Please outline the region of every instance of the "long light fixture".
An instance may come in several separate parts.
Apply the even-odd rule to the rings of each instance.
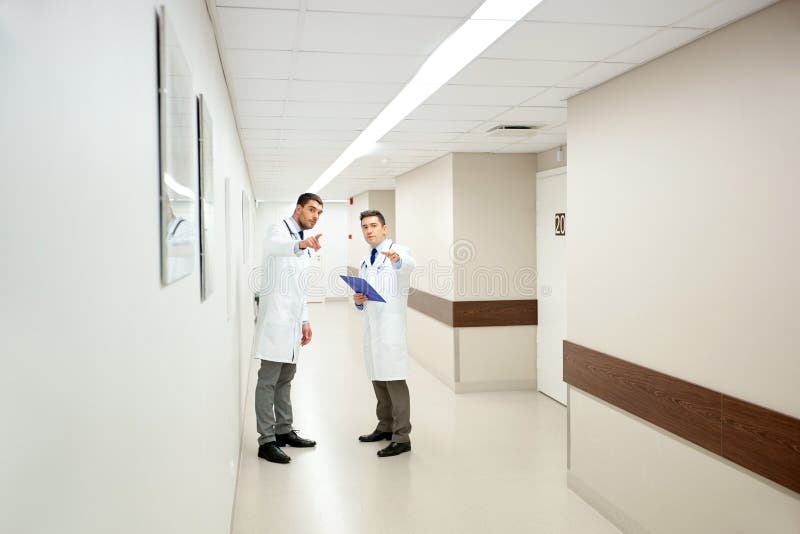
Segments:
[[[513,26],[543,0],[486,0],[471,17],[434,50],[415,75],[398,94],[307,190],[316,193],[328,184],[355,160],[369,152],[376,143],[402,120]]]

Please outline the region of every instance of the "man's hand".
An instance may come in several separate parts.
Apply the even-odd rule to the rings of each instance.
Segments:
[[[312,331],[311,327],[309,323],[304,323],[302,326],[302,333],[301,346],[304,346],[311,342],[312,335]]]
[[[301,249],[311,248],[316,251],[317,251],[321,248],[320,239],[323,234],[317,234],[317,235],[309,237],[299,242],[299,248]]]
[[[355,295],[354,293],[354,301],[356,305],[363,305],[368,299],[368,297],[364,294],[360,293],[356,293]]]
[[[390,250],[391,251],[385,251],[380,253],[382,254],[389,258],[392,263],[397,263],[400,259],[400,257],[398,253]]]

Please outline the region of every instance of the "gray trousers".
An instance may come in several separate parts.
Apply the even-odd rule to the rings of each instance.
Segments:
[[[405,380],[395,380],[391,381],[372,381],[373,386],[377,400],[376,414],[379,421],[376,430],[380,432],[393,432],[392,441],[400,443],[410,443],[409,435],[411,430],[410,415],[410,404],[409,391]]]
[[[257,423],[257,430],[260,435],[257,442],[261,445],[275,440],[275,434],[285,434],[292,430],[293,417],[290,394],[291,388],[291,382],[296,372],[296,364],[285,363],[262,360],[258,375],[258,380],[255,395],[255,408]]]

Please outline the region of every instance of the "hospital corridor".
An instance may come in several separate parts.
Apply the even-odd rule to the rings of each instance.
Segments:
[[[0,534],[800,534],[800,135],[800,0],[0,0]]]
[[[292,392],[297,432],[318,440],[315,449],[284,448],[293,459],[289,465],[271,464],[258,459],[254,415],[250,408],[245,416],[245,429],[232,532],[236,534],[311,532],[329,533],[434,534],[529,532],[556,533],[615,533],[617,529],[566,487],[566,408],[549,398],[531,390],[456,395],[418,364],[413,364],[408,386],[411,394],[412,452],[393,458],[377,458],[378,443],[359,443],[357,437],[372,430],[375,424],[375,401],[361,355],[361,320],[349,302],[310,304],[311,319],[320,328],[298,366]],[[247,406],[251,406],[255,382],[251,379]]]

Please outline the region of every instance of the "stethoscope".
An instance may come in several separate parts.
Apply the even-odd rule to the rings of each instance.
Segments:
[[[284,224],[289,232],[291,238],[294,240],[300,241],[300,237],[297,233],[293,232],[293,231],[286,221],[287,220],[283,220]],[[305,249],[309,257],[311,256],[311,252],[309,248]]]
[[[381,271],[384,268],[386,260],[389,259],[384,254],[382,260],[379,265],[375,266],[376,265],[372,265],[377,271]],[[362,261],[361,268],[367,269],[368,268],[367,264],[367,260],[366,259]],[[393,241],[388,248],[387,250],[391,250],[394,244]]]

